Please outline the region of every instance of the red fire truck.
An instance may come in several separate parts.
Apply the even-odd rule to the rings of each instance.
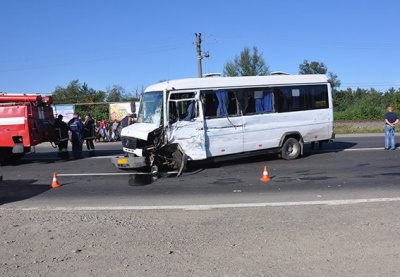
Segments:
[[[23,157],[25,153],[31,151],[31,147],[44,142],[54,142],[53,129],[54,117],[53,110],[51,106],[53,100],[51,96],[43,96],[31,94],[0,94],[0,160],[15,160]]]

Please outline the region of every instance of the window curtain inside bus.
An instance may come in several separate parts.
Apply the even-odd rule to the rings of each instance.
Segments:
[[[263,102],[263,91],[254,91],[254,95],[255,103],[256,113],[262,113],[264,111]]]
[[[228,114],[227,108],[227,104],[228,92],[223,90],[218,90],[220,91],[216,91],[216,95],[218,99],[218,112],[219,116],[227,116]]]
[[[256,111],[257,113],[268,112],[273,112],[273,96],[272,92],[261,92],[261,93],[256,91],[255,94],[256,107]]]
[[[188,121],[192,120],[195,116],[195,102],[196,101],[192,100],[189,105],[187,109],[187,115],[184,119],[184,121]]]
[[[271,92],[266,92],[263,100],[264,110],[267,112],[272,112],[274,111],[273,106],[273,93]]]

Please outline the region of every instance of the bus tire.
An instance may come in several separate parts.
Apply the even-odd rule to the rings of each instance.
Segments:
[[[294,138],[288,138],[284,143],[282,147],[280,152],[282,158],[286,160],[293,160],[297,158],[300,154],[301,150],[301,147],[299,141]]]

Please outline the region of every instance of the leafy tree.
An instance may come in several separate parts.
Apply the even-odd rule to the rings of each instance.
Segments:
[[[400,90],[396,90],[392,88],[383,93],[372,88],[370,89],[366,89],[358,88],[354,91],[349,88],[347,90],[338,91],[333,94],[333,99],[335,112],[334,115],[336,120],[382,120],[384,114],[385,114],[387,105],[391,104],[396,107],[400,108],[399,104],[400,102]]]
[[[368,90],[367,89],[357,88],[353,93],[353,98],[354,102],[357,102],[362,100],[365,96],[366,95],[368,94]]]
[[[85,96],[85,99],[83,99],[83,102],[90,103],[94,103],[103,102],[105,98],[106,94],[105,92],[100,90],[98,91],[92,88],[88,88],[90,87],[85,83],[81,86],[80,91],[81,95]]]
[[[328,81],[331,85],[333,91],[335,91],[341,86],[341,82],[338,78],[337,74],[330,72],[328,72]]]
[[[304,60],[302,64],[299,65],[299,74],[324,74],[328,76],[328,82],[330,83],[333,90],[336,90],[336,88],[340,87],[341,83],[338,77],[335,73],[329,72],[327,67],[324,63],[320,62],[322,63],[316,61],[308,62],[308,60]]]
[[[88,112],[90,112],[93,117],[102,118],[108,118],[108,104],[105,103],[101,105],[97,104],[103,102],[104,102],[105,96],[106,95],[104,91],[97,91],[89,87],[87,83],[81,84],[79,82],[79,80],[74,80],[65,88],[58,85],[52,95],[56,104],[75,104],[75,111],[81,114]]]
[[[392,105],[395,110],[399,110],[400,106],[400,89],[399,89],[396,91],[393,87],[391,88],[390,88],[383,94],[382,101],[385,106],[390,105],[388,104]]]
[[[73,80],[66,88],[60,87],[62,86],[57,86],[55,90],[52,94],[54,99],[57,104],[62,104],[85,103],[90,103],[103,102],[106,94],[102,91],[97,91],[92,88],[89,88],[88,84],[85,83],[80,85],[79,80]]]
[[[333,93],[333,102],[334,112],[343,111],[347,110],[352,104],[353,102],[353,92],[351,88],[346,89],[348,90],[343,90]]]
[[[316,62],[317,61],[308,62],[308,60],[304,60],[302,64],[299,65],[299,74],[326,74],[328,70],[325,64],[324,63]]]
[[[107,102],[122,102],[125,97],[125,89],[121,86],[117,85],[113,85],[112,88],[108,87],[107,90]]]
[[[74,80],[65,88],[59,86],[58,85],[52,95],[54,99],[57,104],[64,104],[79,103],[82,98],[80,94],[80,87],[79,80]]]
[[[262,57],[262,53],[259,55],[257,47],[253,47],[253,54],[248,47],[245,47],[243,51],[240,54],[240,56],[236,55],[233,61],[227,61],[224,66],[224,72],[223,70],[225,76],[260,76],[269,74],[269,68]]]

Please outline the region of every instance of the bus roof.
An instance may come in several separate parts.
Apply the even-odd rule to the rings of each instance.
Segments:
[[[257,76],[228,77],[206,78],[196,78],[180,79],[161,82],[147,87],[144,92],[170,90],[211,89],[223,89],[247,87],[275,86],[292,85],[319,84],[326,84],[328,81],[326,75],[320,74],[313,74],[311,75],[279,75]]]

